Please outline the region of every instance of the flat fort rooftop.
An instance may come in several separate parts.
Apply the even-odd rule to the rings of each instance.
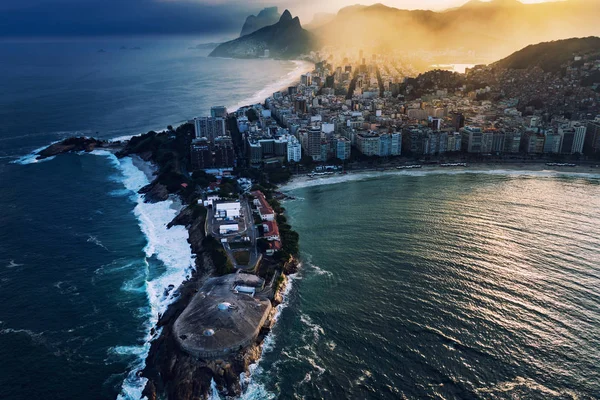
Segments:
[[[267,318],[271,309],[271,302],[267,299],[252,297],[243,293],[235,293],[233,288],[241,283],[239,274],[231,274],[222,277],[212,278],[206,282],[174,324],[174,333],[178,343],[182,349],[193,356],[200,358],[219,358],[248,346],[254,341]]]

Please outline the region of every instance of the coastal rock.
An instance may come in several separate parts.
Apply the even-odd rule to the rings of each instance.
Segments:
[[[65,153],[72,152],[90,152],[94,150],[98,147],[111,147],[108,142],[92,138],[80,137],[72,137],[64,140],[58,143],[53,144],[39,152],[37,159],[39,160]]]
[[[189,227],[194,221],[194,212],[193,208],[188,206],[183,209],[167,226],[169,230],[171,227],[179,225]]]
[[[152,183],[141,188],[137,193],[144,194],[145,202],[148,203],[155,203],[167,200],[169,196],[169,193],[166,186],[159,183],[155,181]]]

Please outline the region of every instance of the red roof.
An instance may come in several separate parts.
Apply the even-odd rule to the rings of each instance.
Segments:
[[[258,200],[260,204],[259,209],[259,213],[262,215],[270,214],[274,214],[274,210],[272,208],[268,203],[264,195],[261,191],[255,191],[250,193]]]
[[[265,236],[279,236],[279,231],[277,223],[273,221],[266,221],[262,224],[267,226],[267,230],[264,232]]]

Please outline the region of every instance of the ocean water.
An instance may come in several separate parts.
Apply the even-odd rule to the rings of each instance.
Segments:
[[[600,197],[600,174],[558,174],[551,172],[500,171],[468,173],[405,171],[387,176],[357,175],[292,184],[284,188],[297,199],[285,202],[290,220],[299,233],[303,267],[297,274],[253,378],[247,398],[308,399],[593,399],[600,398]]]
[[[234,110],[239,105],[262,101],[268,94],[294,82],[307,64],[272,60],[246,60],[208,59],[206,50],[189,49],[199,43],[210,42],[210,38],[107,39],[0,42],[0,213],[0,298],[4,304],[0,313],[0,384],[3,388],[0,399],[139,399],[144,381],[136,376],[148,351],[149,329],[173,299],[173,293],[165,290],[171,284],[178,286],[190,272],[193,261],[183,227],[165,228],[180,206],[171,202],[148,205],[135,193],[150,180],[132,159],[118,160],[108,152],[98,151],[88,154],[69,154],[35,163],[31,151],[72,135],[92,135],[104,138],[128,136],[176,124],[209,112],[211,105],[225,105]]]

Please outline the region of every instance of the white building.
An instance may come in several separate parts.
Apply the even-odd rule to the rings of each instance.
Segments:
[[[573,154],[577,153],[582,154],[587,130],[587,127],[583,125],[576,125],[572,128],[575,130],[575,134],[573,142],[572,152]]]
[[[240,217],[241,209],[241,204],[238,202],[228,202],[224,203],[216,203],[216,214],[220,217],[226,218],[228,220],[238,219]]]
[[[300,161],[302,157],[302,148],[300,142],[293,136],[289,138],[287,145],[287,161],[290,162],[300,162]]]
[[[219,232],[221,235],[238,232],[239,230],[239,225],[237,224],[223,224],[219,226]]]
[[[220,200],[220,197],[216,195],[210,195],[212,196],[208,196],[207,199],[202,202],[204,206],[204,207],[213,206],[216,201]],[[198,203],[201,203],[201,200],[198,200]]]

